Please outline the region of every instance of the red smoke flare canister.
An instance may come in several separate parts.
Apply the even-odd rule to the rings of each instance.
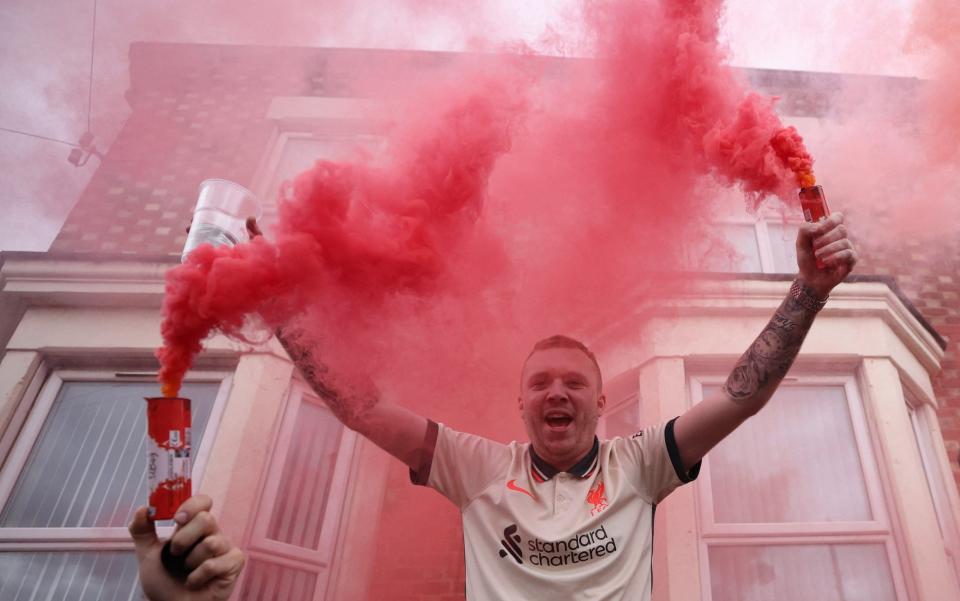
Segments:
[[[179,506],[191,496],[191,405],[189,399],[174,397],[147,397],[147,445],[149,500],[149,516],[155,520],[172,519]]]
[[[822,186],[818,185],[800,188],[799,197],[804,218],[808,222],[815,223],[827,218],[830,213],[826,201]],[[817,265],[821,270],[825,267],[824,263],[818,258]]]

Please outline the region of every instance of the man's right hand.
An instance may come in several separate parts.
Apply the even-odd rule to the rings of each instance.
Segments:
[[[161,560],[161,552],[165,542],[158,539],[153,520],[147,518],[147,507],[138,508],[129,527],[129,531],[134,542],[138,563],[141,586],[149,601],[226,601],[232,592],[245,561],[243,552],[231,544],[220,531],[218,524],[209,511],[212,507],[212,500],[206,495],[197,495],[189,499],[179,508],[175,519],[177,526],[171,540],[170,554],[178,556],[189,550],[185,563],[190,572],[186,579],[182,580],[168,573]]]
[[[245,224],[250,239],[252,240],[257,237],[263,235],[263,234],[257,222],[255,217],[247,217]]]

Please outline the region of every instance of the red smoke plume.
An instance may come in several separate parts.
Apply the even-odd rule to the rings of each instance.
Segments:
[[[538,87],[518,93],[515,61],[502,60],[500,74],[470,97],[448,91],[422,104],[448,108],[440,119],[416,119],[405,135],[391,137],[392,159],[387,166],[322,162],[296,179],[281,205],[274,246],[261,239],[236,248],[200,249],[168,275],[160,359],[164,394],[173,394],[205,338],[213,329],[240,336],[245,314],[259,312],[272,327],[289,324],[294,316],[309,313],[300,331],[335,341],[326,349],[373,370],[376,345],[421,345],[434,364],[464,360],[464,353],[437,353],[445,343],[461,352],[491,332],[477,324],[498,321],[506,333],[494,347],[502,349],[534,333],[549,334],[621,314],[636,300],[636,273],[680,269],[686,241],[710,237],[704,226],[711,213],[711,198],[698,189],[701,176],[711,174],[725,184],[739,183],[754,206],[769,194],[793,201],[797,186],[812,183],[812,161],[796,131],[781,124],[772,101],[748,92],[745,84],[724,62],[726,55],[717,40],[721,2],[589,2],[582,17],[595,38],[597,60],[570,63],[560,75],[540,78]],[[659,291],[676,282],[661,274],[644,282]],[[524,136],[514,136],[518,118],[525,117]],[[344,352],[346,341],[369,352]],[[489,209],[481,213],[489,187]]]
[[[215,329],[241,338],[245,314],[259,312],[272,327],[285,324],[308,303],[336,291],[349,293],[354,312],[373,311],[388,295],[406,292],[425,295],[447,268],[446,261],[462,230],[478,217],[485,197],[489,176],[498,158],[510,149],[512,128],[523,111],[523,101],[496,87],[487,87],[482,95],[470,96],[446,112],[430,130],[420,132],[421,138],[398,150],[394,164],[383,170],[364,164],[343,164],[321,161],[295,179],[290,196],[282,202],[275,246],[260,238],[238,247],[200,247],[181,265],[168,271],[162,328],[164,346],[158,351],[164,395],[176,396],[185,373],[201,348],[201,341]]]
[[[638,99],[655,94],[659,101],[643,119],[654,119],[654,133],[678,151],[690,153],[699,159],[701,170],[710,172],[726,184],[739,183],[755,208],[768,194],[794,203],[796,187],[813,185],[813,160],[795,128],[784,126],[774,109],[775,100],[750,92],[746,82],[726,64],[727,50],[717,42],[724,4],[723,0],[692,0],[652,3],[602,0],[588,3],[586,15],[595,32],[600,55],[605,57],[611,84],[608,88],[625,106],[631,102],[625,90]]]

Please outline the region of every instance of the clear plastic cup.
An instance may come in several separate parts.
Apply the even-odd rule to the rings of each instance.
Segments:
[[[251,240],[245,224],[248,217],[253,217],[259,220],[262,215],[261,205],[254,195],[244,187],[232,181],[221,179],[207,179],[200,184],[198,198],[189,232],[180,260],[185,262],[189,254],[201,244],[209,243],[215,246],[233,246]],[[242,342],[257,345],[265,343],[273,336],[273,332],[268,328],[259,314],[248,314],[239,333],[230,337]]]
[[[215,246],[226,245],[230,246],[249,241],[249,235],[246,228],[246,221],[249,216],[260,220],[262,213],[261,205],[254,195],[244,187],[234,182],[222,179],[207,179],[200,184],[198,198],[188,236],[180,260],[185,261],[190,252],[202,244],[209,243]]]

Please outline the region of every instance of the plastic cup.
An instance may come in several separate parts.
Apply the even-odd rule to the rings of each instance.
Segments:
[[[200,184],[198,200],[194,212],[189,233],[181,257],[181,262],[185,262],[189,254],[200,245],[207,243],[217,246],[233,246],[251,240],[245,224],[248,217],[260,219],[262,212],[261,205],[254,195],[244,187],[232,181],[221,179],[207,179]],[[262,318],[257,314],[247,314],[240,332],[230,337],[241,342],[256,345],[264,344],[273,336],[273,332],[265,325]]]
[[[232,181],[221,179],[207,179],[200,184],[197,203],[194,212],[189,233],[180,260],[185,261],[190,252],[202,244],[207,243],[217,246],[226,245],[230,246],[249,241],[249,235],[246,228],[246,221],[250,216],[260,220],[262,213],[261,205],[254,195],[244,187]]]

